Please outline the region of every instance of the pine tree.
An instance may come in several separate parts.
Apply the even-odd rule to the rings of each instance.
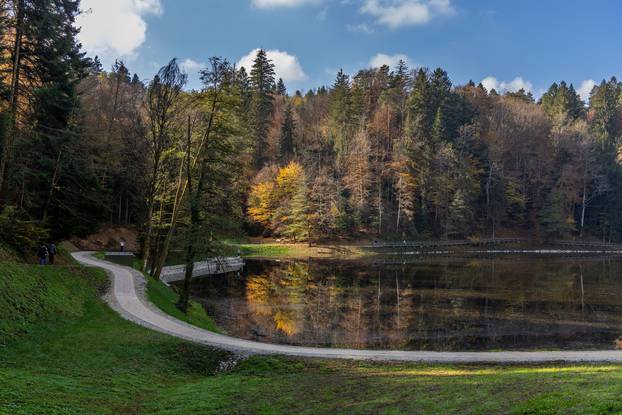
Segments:
[[[17,203],[18,192],[20,206],[33,218],[47,222],[51,228],[51,235],[55,238],[87,233],[102,220],[103,198],[94,174],[92,150],[83,139],[79,121],[80,112],[77,85],[88,74],[92,64],[80,50],[76,37],[75,18],[79,12],[78,1],[16,0],[15,4],[17,11],[14,35],[11,82],[9,104],[11,114],[10,129],[11,143],[6,142],[3,149],[0,176],[11,177],[12,181],[4,183],[4,202]],[[79,222],[74,218],[85,218]]]
[[[447,138],[446,133],[445,120],[443,116],[443,112],[442,107],[439,107],[436,112],[436,114],[432,128],[432,137],[433,143],[437,144],[442,142]]]
[[[554,125],[559,126],[567,124],[572,122],[578,118],[583,114],[583,105],[579,96],[571,84],[569,88],[563,80],[559,85],[554,82],[542,97],[540,102],[544,112]]]
[[[276,87],[276,93],[282,96],[287,96],[287,91],[286,87],[282,78],[279,78]]]
[[[349,76],[340,70],[332,87],[330,93],[328,118],[331,131],[331,136],[334,148],[338,158],[345,154],[347,147],[347,143],[351,133],[351,115],[352,103]]]
[[[291,102],[288,102],[285,109],[284,118],[281,127],[281,133],[279,143],[279,152],[280,160],[283,165],[290,161],[294,154],[294,141],[296,126]]]
[[[250,74],[250,83],[252,90],[252,103],[251,105],[254,146],[254,163],[256,168],[262,167],[266,161],[266,156],[268,132],[274,110],[273,103],[274,98],[273,91],[275,87],[275,74],[274,65],[267,55],[266,50],[260,49],[254,61]]]
[[[431,177],[432,161],[434,157],[434,144],[431,139],[431,132],[436,108],[432,109],[431,89],[427,71],[419,69],[414,80],[412,91],[407,104],[408,108],[406,124],[404,131],[405,136],[403,146],[407,172],[410,178],[403,183],[411,182],[410,187],[416,187],[418,194],[409,197],[415,200],[407,202],[413,205],[413,220],[420,229],[427,228],[427,212],[431,190]]]
[[[437,107],[433,106],[433,100],[431,96],[431,88],[427,74],[424,69],[419,69],[414,80],[412,91],[408,101],[408,118],[407,133],[411,135],[425,136],[429,134],[430,130]]]
[[[522,102],[531,104],[535,102],[534,98],[532,93],[527,91],[523,88],[522,88],[515,92],[509,92],[511,91],[506,92],[504,96],[510,98],[515,99]]]
[[[430,107],[434,114],[440,106],[444,105],[445,101],[450,96],[452,84],[446,72],[440,68],[436,68],[429,78],[429,91]]]
[[[14,0],[9,2],[14,11],[11,19],[3,21],[10,29],[2,42],[8,41],[11,45],[9,86],[7,105],[9,117],[9,130],[3,143],[2,152],[0,159],[0,203],[10,201],[10,186],[5,179],[12,176],[10,172],[14,165],[13,155],[21,127],[43,117],[43,113],[47,111],[45,123],[39,127],[51,129],[67,125],[67,119],[75,103],[75,88],[80,79],[86,75],[89,64],[80,50],[76,38],[78,31],[75,27],[75,18],[79,11],[79,2],[75,0],[67,0],[51,2],[44,0]]]
[[[583,102],[580,96],[576,91],[572,83],[568,90],[568,113],[571,119],[575,120],[583,116],[585,111],[585,107]]]
[[[593,119],[591,125],[591,130],[600,144],[602,152],[612,152],[614,145],[614,141],[620,134],[620,117],[618,107],[621,88],[616,79],[612,78],[609,82],[603,80],[599,86],[594,89],[590,101],[590,111],[593,115]]]

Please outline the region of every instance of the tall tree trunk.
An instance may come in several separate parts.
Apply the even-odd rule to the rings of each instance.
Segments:
[[[119,197],[118,214],[118,224],[121,225],[122,223],[122,215],[123,195],[123,191],[120,191]]]
[[[143,264],[142,268],[143,272],[147,271],[147,267],[151,253],[151,240],[153,237],[153,214],[155,199],[157,175],[159,166],[159,157],[156,157],[154,161],[154,166],[152,173],[149,195],[148,196],[147,203],[146,230],[144,243],[142,248]]]
[[[60,162],[62,155],[62,149],[58,154],[57,158],[49,189],[48,196],[45,203],[42,216],[42,221],[45,222],[47,221],[49,207],[51,203],[55,187],[58,181],[59,172],[60,168]]]
[[[130,197],[126,196],[125,214],[125,219],[124,223],[126,226],[129,225],[129,198]]]
[[[176,195],[173,211],[169,228],[162,247],[162,251],[158,261],[154,276],[157,279],[159,279],[166,257],[170,248],[170,244],[175,230],[180,208],[182,202],[189,184],[188,174],[183,182],[180,180]],[[211,110],[206,131],[200,144],[198,150],[197,155],[192,163],[190,163],[190,157],[186,158],[187,168],[194,168],[200,157],[202,152],[205,151],[209,143],[210,134],[211,134],[219,97],[219,93],[215,93],[211,106]],[[189,128],[191,128],[189,120]],[[191,136],[191,131],[189,133]]]
[[[583,177],[583,186],[582,203],[581,214],[580,229],[580,233],[579,235],[581,239],[583,236],[585,216],[587,203],[587,158],[586,160],[586,164]]]
[[[161,253],[156,260],[155,270],[153,273],[154,279],[159,279],[169,250],[171,240],[174,233],[182,200],[188,183],[187,178],[184,178],[184,172],[185,162],[181,162],[177,187],[171,218],[166,236],[162,245]]]
[[[0,159],[0,205],[6,203],[8,196],[7,176],[12,157],[17,134],[17,109],[19,97],[22,50],[24,10],[24,4],[23,0],[17,0],[15,35],[13,47],[11,81],[9,105],[9,127],[3,147],[2,155]]]
[[[196,190],[193,189],[192,180],[192,172],[190,163],[191,126],[189,118],[188,123],[188,132],[187,144],[188,146],[186,158],[186,174],[188,191],[190,196],[190,224],[186,241],[186,262],[183,286],[179,301],[178,306],[184,313],[187,312],[189,301],[189,293],[196,255],[196,248],[197,236],[201,229],[201,221],[200,208],[207,166],[207,157],[203,157],[200,163],[199,179],[198,180]]]
[[[382,233],[382,180],[382,173],[381,173],[379,178],[378,179],[378,215],[379,219],[378,228],[378,234],[381,235]]]
[[[402,201],[401,188],[401,183],[402,179],[401,176],[398,180],[398,187],[397,191],[398,203],[397,215],[396,228],[396,232],[399,233],[401,214]]]

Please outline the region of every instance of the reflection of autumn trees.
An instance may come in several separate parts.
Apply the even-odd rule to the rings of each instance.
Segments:
[[[249,277],[246,287],[246,298],[250,312],[262,316],[271,317],[275,328],[289,336],[299,334],[302,330],[302,324],[303,320],[302,311],[298,305],[304,301],[304,292],[308,277],[308,270],[306,265],[301,263],[291,263],[284,271],[277,267],[275,271]]]
[[[236,316],[233,334],[265,341],[351,347],[427,349],[440,350],[540,347],[589,346],[619,335],[622,330],[622,282],[615,279],[622,267],[619,261],[554,261],[540,260],[516,261],[483,259],[481,260],[387,266],[320,261],[281,263],[272,263],[250,272],[244,281],[237,280],[226,295],[240,300],[235,307],[220,308]]]

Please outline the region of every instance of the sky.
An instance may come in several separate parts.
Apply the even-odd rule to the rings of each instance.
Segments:
[[[116,58],[123,59],[130,70],[146,81],[172,58],[177,58],[189,77],[188,88],[200,88],[198,73],[210,56],[221,56],[247,69],[258,48],[266,49],[276,68],[277,76],[283,78],[290,92],[332,84],[338,69],[353,74],[360,69],[388,64],[393,67],[401,58],[412,67],[444,68],[456,86],[472,80],[502,91],[513,91],[524,88],[538,97],[555,81],[573,83],[584,99],[594,84],[622,73],[622,55],[620,51],[622,2],[617,0],[116,0],[81,0],[82,13],[75,24],[81,28],[79,39],[90,56],[98,55],[107,69]]]

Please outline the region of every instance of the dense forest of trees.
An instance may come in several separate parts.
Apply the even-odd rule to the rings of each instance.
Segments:
[[[462,238],[473,234],[494,235],[502,230],[548,237],[591,236],[607,241],[619,239],[622,229],[619,217],[622,199],[618,154],[622,129],[622,85],[614,78],[595,87],[588,103],[583,103],[571,84],[554,83],[538,102],[525,90],[501,95],[470,82],[463,86],[453,86],[444,70],[410,69],[402,62],[395,68],[363,69],[351,77],[339,71],[332,86],[290,96],[274,91],[272,125],[265,141],[264,162],[254,173],[247,202],[249,220],[259,225],[262,232],[295,239],[353,237],[396,238]]]
[[[201,74],[204,87],[199,91],[188,90],[185,76],[174,59],[149,80],[140,80],[119,60],[109,69],[80,51],[74,21],[80,7],[77,0],[1,0],[0,5],[0,203],[3,240],[26,248],[47,235],[54,240],[90,233],[103,223],[134,225],[140,230],[145,268],[157,276],[171,247],[184,248],[188,260],[211,250],[219,236],[243,233],[316,241],[349,238],[458,238],[512,231],[547,237],[591,237],[608,241],[622,239],[622,170],[619,152],[622,134],[622,84],[613,78],[595,87],[587,104],[567,82],[554,83],[538,101],[524,91],[501,93],[473,83],[455,87],[443,69],[408,68],[402,61],[396,68],[363,69],[351,76],[340,70],[333,84],[304,92],[287,90],[264,50],[260,50],[251,68],[238,68],[221,58],[213,58]]]

